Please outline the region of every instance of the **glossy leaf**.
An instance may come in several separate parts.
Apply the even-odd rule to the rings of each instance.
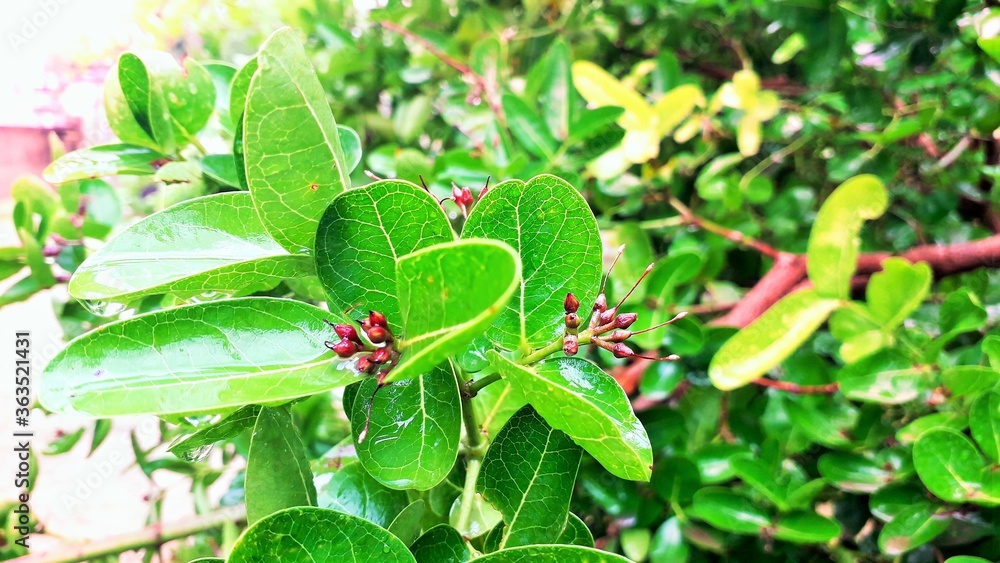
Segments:
[[[413,561],[413,557],[402,542],[387,531],[361,518],[331,510],[309,507],[301,507],[281,511],[259,521],[246,530],[235,543],[228,558],[228,563],[261,563],[277,561],[352,561],[358,563],[405,563]]]
[[[856,269],[860,243],[859,234],[863,221],[880,217],[888,205],[888,195],[881,181],[874,176],[862,175],[849,179],[838,187],[822,205],[811,230],[807,255],[807,271],[818,296],[834,299],[845,299],[849,297],[850,280]]]
[[[186,452],[194,451],[202,447],[211,445],[217,442],[233,438],[255,425],[262,407],[258,405],[248,405],[237,410],[216,423],[198,429],[194,432],[171,444],[167,450],[181,457]]]
[[[841,535],[841,526],[836,521],[819,515],[814,512],[797,512],[790,514],[784,515],[776,519],[774,525],[774,538],[795,543],[828,543]]]
[[[507,242],[519,253],[523,269],[519,291],[510,302],[487,335],[497,345],[510,349],[535,347],[549,343],[564,332],[562,300],[568,292],[574,293],[581,303],[592,303],[599,288],[601,273],[601,240],[596,221],[587,203],[575,188],[557,177],[545,175],[532,178],[529,182],[508,181],[491,188],[487,195],[477,203],[464,226],[463,237],[483,237]]]
[[[245,110],[247,96],[252,79],[258,68],[258,58],[255,56],[247,61],[235,74],[231,83],[229,112],[232,123],[237,123],[241,121]]]
[[[825,480],[841,490],[858,493],[872,493],[893,480],[893,473],[874,460],[858,454],[834,451],[823,454],[818,460],[818,470]]]
[[[445,363],[426,374],[387,385],[376,392],[377,382],[373,377],[364,380],[358,390],[358,398],[351,406],[349,413],[359,461],[371,476],[389,488],[427,490],[444,480],[454,465],[458,452],[462,421],[460,397],[456,378],[449,364]],[[363,441],[358,442],[359,434],[365,426],[371,408],[367,435]]]
[[[257,58],[259,66],[249,85],[243,129],[243,150],[248,186],[259,214],[268,232],[284,247],[295,254],[311,252],[319,219],[333,198],[350,187],[345,158],[340,144],[337,126],[319,80],[294,32],[287,27],[274,33],[262,46]]]
[[[976,496],[983,485],[979,479],[981,469],[986,465],[975,445],[964,434],[948,429],[933,429],[923,434],[913,446],[913,459],[916,470],[921,480],[930,491],[943,500],[962,503]]]
[[[901,324],[905,318],[921,304],[929,292],[932,279],[931,267],[925,263],[911,264],[903,258],[889,258],[882,262],[883,270],[872,275],[867,288],[866,299],[872,316],[879,321],[884,329],[891,330]]]
[[[928,502],[920,502],[904,508],[891,522],[886,524],[879,534],[878,545],[882,553],[891,556],[897,556],[916,548],[934,539],[946,530],[950,524],[950,518],[945,515],[939,514],[937,508]]]
[[[47,366],[41,379],[40,400],[52,412],[82,412],[95,416],[142,414],[195,413],[251,404],[281,402],[346,385],[358,377],[347,367],[341,368],[323,344],[330,329],[322,321],[329,313],[305,303],[273,298],[244,298],[157,311],[102,326],[70,342]]]
[[[400,362],[390,373],[385,381],[395,381],[425,373],[462,349],[491,325],[515,292],[521,277],[520,262],[511,248],[502,242],[483,240],[466,240],[434,245],[402,257],[397,264],[396,274],[397,294],[400,300],[404,339],[400,344],[402,355]]]
[[[336,197],[321,218],[316,236],[316,270],[331,302],[343,311],[353,307],[361,311],[376,310],[385,315],[394,331],[402,330],[402,321],[396,289],[396,267],[401,257],[438,243],[453,241],[455,236],[447,217],[435,198],[424,189],[405,181],[384,180],[342,193]]]
[[[484,563],[563,563],[569,561],[577,563],[626,563],[630,561],[620,555],[581,546],[536,545],[508,549],[491,553],[475,560]]]
[[[736,476],[746,483],[781,510],[788,510],[788,505],[785,499],[788,489],[777,482],[780,474],[774,471],[767,463],[750,455],[744,454],[732,456],[729,460],[729,464]]]
[[[807,289],[794,292],[781,299],[756,320],[725,342],[713,358],[709,367],[709,378],[718,389],[729,390],[743,386],[760,377],[781,363],[818,329],[834,309],[839,305],[838,301],[820,296],[816,291]]]
[[[497,548],[501,549],[543,543],[559,535],[567,524],[570,502],[580,462],[582,451],[564,432],[554,429],[530,406],[525,406],[512,417],[492,442],[485,456],[476,489],[503,515],[506,526]]]
[[[239,189],[242,187],[239,179],[234,156],[230,154],[216,154],[203,157],[200,164],[204,175],[208,177],[222,185]]]
[[[171,293],[183,299],[207,295],[233,295],[246,288],[310,273],[313,267],[308,256],[290,254],[266,234],[248,193],[231,192],[207,196],[183,202],[143,219],[119,234],[85,261],[74,274],[69,285],[71,295],[82,300],[127,303],[148,295]]]
[[[316,502],[316,491],[304,448],[294,424],[289,407],[263,407],[258,415],[250,442],[245,481],[247,512],[247,521],[251,524],[275,512],[288,508],[303,506],[314,506]]]
[[[674,515],[660,525],[653,537],[649,555],[650,563],[686,563],[690,554],[690,548],[684,540],[679,519]]]
[[[406,492],[387,488],[369,475],[359,463],[350,463],[334,473],[328,484],[318,492],[318,506],[325,508],[329,508],[359,517],[385,528],[409,505]]]
[[[708,487],[700,490],[694,495],[692,508],[699,518],[707,522],[716,528],[738,534],[749,535],[756,535],[760,533],[772,523],[766,513],[747,499],[726,489],[718,487]]]
[[[1000,372],[995,368],[980,366],[961,365],[948,368],[941,373],[941,382],[950,392],[954,396],[962,396],[981,392],[996,387],[1000,379]]]
[[[565,545],[577,545],[587,547],[594,547],[594,539],[592,534],[588,527],[579,517],[570,512],[566,524],[558,538],[557,543]]]
[[[166,162],[166,156],[154,150],[140,146],[124,144],[114,144],[97,146],[68,153],[47,166],[42,175],[47,182],[59,183],[116,175],[153,175],[162,162]]]
[[[433,527],[418,538],[410,547],[411,552],[417,563],[466,563],[471,560],[472,555],[461,535],[453,528],[444,524]]]
[[[972,404],[969,416],[969,424],[972,435],[980,448],[994,464],[1000,463],[1000,391],[993,390],[978,397]]]
[[[561,430],[592,455],[610,472],[620,478],[639,481],[648,481],[651,475],[652,453],[646,431],[634,414],[628,398],[615,380],[592,362],[577,358],[562,358],[545,361],[529,366],[515,364],[494,351],[489,351],[488,356],[495,367],[517,392],[524,396],[551,427]]]
[[[420,534],[421,528],[421,524],[425,511],[425,507],[426,503],[421,499],[417,499],[401,511],[387,528],[391,533],[402,541],[405,545],[410,546],[417,538]]]
[[[511,132],[526,149],[537,157],[550,160],[558,149],[559,143],[552,135],[542,117],[524,101],[512,94],[504,94],[502,98],[503,109]]]
[[[924,393],[930,393],[934,386],[929,370],[922,366],[915,366],[912,361],[903,354],[895,350],[884,350],[845,367],[837,374],[841,392],[850,399],[885,404],[901,404],[915,400]]]

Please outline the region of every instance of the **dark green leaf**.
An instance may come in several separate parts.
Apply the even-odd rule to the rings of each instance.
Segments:
[[[467,563],[472,557],[468,547],[459,533],[452,527],[442,524],[432,528],[422,535],[411,545],[410,549],[417,563]]]
[[[707,522],[718,529],[744,535],[758,535],[772,523],[766,513],[747,499],[727,489],[718,487],[708,487],[700,490],[694,495],[692,509],[696,513],[697,517]]]
[[[1000,391],[993,390],[978,397],[972,404],[969,416],[969,424],[972,435],[986,456],[995,463],[1000,463]]]
[[[542,117],[526,103],[517,96],[510,94],[504,94],[502,98],[503,109],[511,132],[528,151],[540,158],[551,160],[558,148],[559,143],[552,135]]]
[[[329,508],[363,518],[385,528],[410,504],[404,491],[389,489],[370,476],[359,463],[353,463],[343,467],[333,475],[329,483],[318,493],[318,503],[320,507]]]
[[[835,521],[812,512],[798,512],[790,514],[783,515],[774,522],[774,538],[795,543],[813,543],[826,544],[841,535],[841,526]]]
[[[253,523],[273,513],[288,508],[303,506],[314,506],[316,502],[316,491],[304,448],[294,424],[288,406],[262,408],[255,423],[248,454],[245,484],[248,523]]]
[[[391,533],[402,541],[405,545],[410,546],[417,538],[420,534],[421,528],[421,524],[425,511],[425,502],[421,499],[417,499],[401,511],[387,528]]]
[[[979,479],[981,470],[985,464],[981,455],[972,442],[965,435],[950,429],[937,428],[926,432],[917,440],[913,447],[913,459],[916,470],[921,480],[930,491],[943,500],[962,503],[976,496],[983,485]]]
[[[945,531],[950,526],[950,517],[940,514],[936,507],[927,502],[920,502],[904,508],[891,522],[887,523],[880,533],[878,539],[878,547],[885,555],[897,556],[927,543]]]

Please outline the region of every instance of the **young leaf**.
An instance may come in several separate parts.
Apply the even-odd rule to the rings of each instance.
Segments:
[[[268,298],[244,298],[157,311],[102,326],[70,342],[47,366],[41,379],[40,400],[50,411],[86,413],[95,416],[208,412],[255,403],[277,403],[347,385],[358,377],[348,367],[341,368],[323,342],[330,332],[323,320],[329,313],[299,301]]]
[[[463,229],[463,237],[483,237],[502,241],[514,247],[521,257],[523,272],[519,292],[507,306],[487,335],[497,345],[508,349],[529,348],[547,344],[562,334],[564,313],[562,303],[566,293],[571,292],[583,303],[593,303],[600,284],[602,244],[596,220],[587,203],[575,188],[557,177],[545,175],[532,178],[529,182],[509,181],[497,185],[475,206]]]
[[[713,358],[709,367],[709,378],[718,389],[729,390],[743,386],[760,377],[778,365],[807,340],[839,304],[837,300],[824,298],[813,289],[794,292],[781,299],[756,320],[725,342]]]
[[[767,514],[748,499],[722,487],[710,487],[699,490],[694,496],[691,508],[700,519],[707,522],[717,529],[744,535],[758,535],[766,528],[770,526],[771,521]]]
[[[453,241],[455,236],[447,217],[435,198],[425,190],[408,182],[397,180],[384,180],[342,193],[334,199],[321,218],[317,232],[315,258],[316,270],[331,302],[342,311],[352,307],[360,311],[374,310],[383,313],[394,331],[403,329],[396,289],[396,267],[401,257],[438,243]]]
[[[654,113],[651,107],[633,88],[623,85],[620,81],[595,64],[587,61],[575,61],[572,66],[573,82],[580,94],[589,102],[599,107],[606,106],[621,106],[625,111],[618,122],[621,126],[627,129],[641,129],[647,126],[654,118]]]
[[[128,303],[148,295],[171,293],[184,300],[211,292],[224,295],[233,295],[247,288],[270,282],[274,286],[280,279],[302,276],[313,271],[309,256],[290,254],[266,234],[247,192],[228,192],[188,200],[145,218],[118,235],[91,256],[75,271],[69,285],[70,294],[80,300]]]
[[[949,527],[951,520],[949,516],[938,513],[938,509],[933,505],[927,502],[920,502],[906,507],[889,522],[881,531],[878,538],[878,545],[883,554],[890,556],[897,556],[923,545],[937,537]]]
[[[549,426],[531,406],[525,406],[510,419],[491,444],[486,454],[477,483],[477,490],[503,515],[506,526],[498,549],[544,543],[559,535],[567,523],[570,502],[582,453],[581,449],[564,433]]]
[[[580,546],[546,545],[536,545],[513,548],[495,552],[476,559],[476,563],[564,563],[570,561],[577,563],[629,563],[630,560],[620,555]]]
[[[255,423],[247,457],[245,484],[248,523],[251,524],[275,512],[288,508],[303,506],[314,506],[316,502],[316,491],[304,448],[292,419],[288,406],[262,408]]]
[[[972,435],[986,456],[995,463],[1000,463],[1000,391],[993,390],[978,397],[972,404],[969,416],[969,424]]]
[[[369,475],[359,463],[350,463],[334,473],[329,483],[318,493],[318,506],[329,508],[363,518],[384,528],[389,526],[394,519],[409,505],[406,492],[387,488]]]
[[[537,64],[541,65],[544,72],[542,77],[538,97],[545,121],[551,134],[558,139],[565,140],[569,133],[573,103],[572,97],[574,93],[572,88],[571,59],[570,50],[564,41],[557,39],[549,48],[544,58]]]
[[[867,288],[866,298],[871,315],[881,323],[884,330],[891,330],[900,325],[907,316],[917,308],[929,292],[932,278],[931,267],[925,263],[910,264],[906,259],[893,257],[882,262],[883,270],[872,275]]]
[[[336,195],[351,187],[337,127],[322,87],[304,50],[291,28],[277,30],[264,44],[258,55],[259,66],[250,83],[247,96],[243,130],[243,149],[248,186],[261,219],[268,231],[280,244],[293,253],[311,253],[320,217]]]
[[[376,392],[377,382],[374,378],[365,378],[358,390],[357,398],[348,410],[360,463],[372,477],[390,488],[428,490],[444,480],[454,465],[458,452],[461,430],[461,405],[457,381],[450,365],[447,361],[426,374],[387,385]],[[369,420],[367,437],[359,443],[358,436]]]
[[[652,453],[646,432],[632,410],[629,400],[617,382],[594,363],[580,358],[562,358],[544,361],[532,366],[523,366],[513,363],[493,350],[487,354],[494,366],[519,394],[523,395],[551,427],[564,432],[592,455],[610,472],[620,478],[639,481],[648,481],[651,475]]]
[[[233,438],[255,425],[262,406],[256,405],[248,405],[239,409],[215,424],[199,428],[194,432],[174,442],[169,446],[168,451],[180,456],[184,453],[225,440]]]
[[[431,246],[402,257],[396,265],[397,294],[400,302],[404,339],[399,343],[402,354],[400,362],[388,375],[386,382],[399,380],[425,373],[462,349],[491,325],[515,292],[521,277],[521,264],[513,250],[502,242],[483,240],[464,240]]]
[[[913,462],[920,479],[929,490],[940,498],[947,501],[961,503],[977,496],[982,484],[979,479],[981,470],[985,465],[981,455],[971,441],[964,434],[948,429],[939,428],[928,431],[917,440],[913,447]]]
[[[441,524],[433,527],[418,538],[410,547],[411,552],[417,563],[466,563],[471,560],[472,555],[466,543],[457,530],[445,524]]]
[[[512,133],[529,152],[542,159],[551,160],[558,148],[559,143],[552,135],[541,116],[525,102],[513,94],[504,94],[502,98],[503,109],[508,121],[508,126]]]
[[[807,254],[807,271],[818,296],[834,299],[845,299],[849,297],[850,280],[856,269],[860,243],[859,232],[864,221],[879,218],[888,206],[888,195],[881,181],[873,175],[861,175],[850,179],[841,184],[822,205],[811,230]]]
[[[92,147],[68,153],[48,165],[43,173],[44,180],[54,183],[61,183],[113,175],[153,175],[159,166],[158,161],[165,161],[166,156],[154,150],[136,145],[119,144]]]
[[[351,561],[355,563],[405,563],[413,561],[413,557],[402,542],[384,529],[361,518],[332,510],[309,507],[299,507],[280,511],[256,522],[239,537],[227,559],[228,563],[259,563],[282,560],[299,561]]]

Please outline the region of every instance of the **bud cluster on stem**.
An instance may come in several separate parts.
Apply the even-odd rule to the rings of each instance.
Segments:
[[[384,315],[376,311],[369,311],[369,316],[357,321],[368,342],[363,341],[353,325],[344,323],[336,324],[326,320],[340,338],[339,342],[328,341],[324,344],[342,358],[351,358],[360,352],[365,353],[356,359],[356,367],[359,372],[369,374],[378,373],[378,381],[380,387],[389,372],[398,362],[400,354],[395,345],[395,339]]]

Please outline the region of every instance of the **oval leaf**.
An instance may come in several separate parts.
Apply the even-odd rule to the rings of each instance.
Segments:
[[[582,303],[593,303],[600,285],[602,244],[596,220],[587,203],[574,187],[554,175],[537,176],[526,183],[515,181],[504,182],[495,187],[475,206],[463,229],[463,237],[482,237],[504,241],[518,251],[523,265],[523,276],[519,292],[503,311],[488,336],[497,345],[510,349],[535,347],[549,343],[563,333],[563,298],[567,292],[573,292]]]
[[[227,559],[228,563],[270,563],[276,561],[350,561],[357,563],[403,563],[412,562],[413,558],[403,543],[387,531],[372,523],[360,518],[332,510],[309,507],[299,507],[278,512],[255,523],[240,536]]]
[[[407,494],[402,491],[387,488],[369,475],[359,463],[350,463],[334,473],[328,484],[319,493],[318,503],[320,507],[333,509],[359,517],[385,528],[409,505]]]
[[[106,325],[71,341],[47,366],[41,378],[40,400],[51,412],[79,412],[97,416],[210,412],[249,404],[285,401],[346,385],[358,378],[354,372],[339,364],[323,342],[330,329],[322,321],[329,313],[302,302],[269,298],[244,298],[157,311]]]
[[[766,513],[747,499],[726,489],[718,487],[710,487],[699,490],[694,496],[691,509],[696,512],[697,517],[707,522],[716,528],[738,534],[749,535],[758,535],[772,523]]]
[[[849,298],[850,280],[856,269],[860,243],[859,232],[864,221],[880,217],[888,205],[888,195],[881,181],[873,175],[860,175],[845,181],[830,195],[820,208],[810,234],[807,255],[807,272],[818,295],[836,299]]]
[[[977,496],[983,484],[979,481],[980,473],[985,464],[974,444],[964,434],[949,429],[938,428],[925,432],[913,445],[913,460],[915,468],[921,480],[930,491],[943,500],[961,503]]]
[[[357,395],[361,400],[355,400],[349,411],[359,461],[371,476],[390,488],[428,490],[444,480],[454,465],[458,452],[461,430],[461,405],[457,381],[450,364],[444,363],[427,374],[389,384],[380,389],[375,378],[368,378],[362,382]],[[358,435],[367,422],[368,433],[364,440],[358,443]]]
[[[311,253],[320,217],[335,196],[351,186],[336,124],[322,87],[302,46],[289,27],[277,31],[264,43],[258,55],[259,67],[253,76],[248,89],[243,129],[243,152],[248,186],[260,216],[268,231],[282,246],[294,253]]]
[[[709,369],[709,377],[716,387],[723,390],[730,390],[743,386],[760,377],[781,363],[818,329],[830,314],[839,304],[837,300],[823,298],[815,290],[801,290],[788,295],[780,300],[756,320],[728,340],[724,344],[712,359]]]
[[[972,435],[986,456],[995,463],[1000,463],[1000,391],[995,390],[982,395],[973,402],[969,416],[969,424]]]
[[[498,551],[476,559],[477,563],[564,563],[570,561],[577,563],[627,563],[631,560],[619,555],[591,548],[580,546],[546,545],[535,545],[515,548]]]
[[[891,556],[897,556],[927,543],[942,533],[949,527],[951,518],[946,515],[938,514],[937,508],[927,502],[920,502],[903,508],[881,531],[878,538],[878,545],[882,553]]]
[[[245,479],[245,489],[247,509],[247,521],[251,524],[277,511],[298,506],[313,506],[316,502],[316,491],[308,461],[305,456],[305,451],[287,406],[265,407],[260,410],[250,442]]]
[[[452,527],[445,524],[441,524],[433,527],[422,535],[411,545],[410,549],[417,563],[466,563],[471,560],[471,553],[460,533]]]
[[[374,310],[383,313],[394,330],[401,330],[402,322],[396,290],[396,265],[402,257],[420,249],[439,243],[453,241],[455,236],[447,217],[436,199],[425,190],[408,182],[396,180],[384,180],[342,193],[334,199],[321,218],[316,236],[316,270],[331,302],[340,309]]]
[[[494,351],[487,353],[494,366],[519,394],[523,395],[546,421],[551,426],[564,432],[599,461],[609,472],[624,479],[648,482],[651,472],[652,452],[646,431],[636,417],[626,394],[613,378],[592,362],[578,358],[562,358],[544,361],[531,366],[524,366],[513,363]]]
[[[496,508],[502,512],[506,528],[497,548],[501,549],[543,543],[559,536],[567,523],[570,502],[582,453],[581,449],[563,432],[554,429],[530,406],[525,406],[512,417],[492,442],[485,456],[476,488]]]
[[[153,175],[161,164],[168,160],[164,154],[142,146],[123,144],[113,144],[93,147],[72,152],[65,155],[48,165],[43,173],[44,179],[49,182],[58,183],[89,179],[112,175]]]
[[[774,524],[774,535],[776,539],[797,543],[827,543],[840,536],[842,530],[840,524],[813,512],[799,512],[781,516]]]
[[[202,197],[180,203],[146,218],[114,237],[109,243],[93,254],[76,270],[69,284],[70,295],[83,300],[127,303],[147,295],[171,293],[185,300],[211,291],[228,296],[269,281],[273,286],[280,280],[309,274],[313,270],[309,256],[291,255],[266,234],[254,208],[249,193],[231,192]]]
[[[516,291],[521,277],[521,264],[513,250],[502,242],[483,240],[468,240],[434,245],[402,257],[398,262],[396,272],[397,293],[399,297],[404,340],[398,344],[402,354],[400,362],[389,374],[385,381],[394,381],[428,372],[447,358],[463,350],[474,338],[487,330]]]

